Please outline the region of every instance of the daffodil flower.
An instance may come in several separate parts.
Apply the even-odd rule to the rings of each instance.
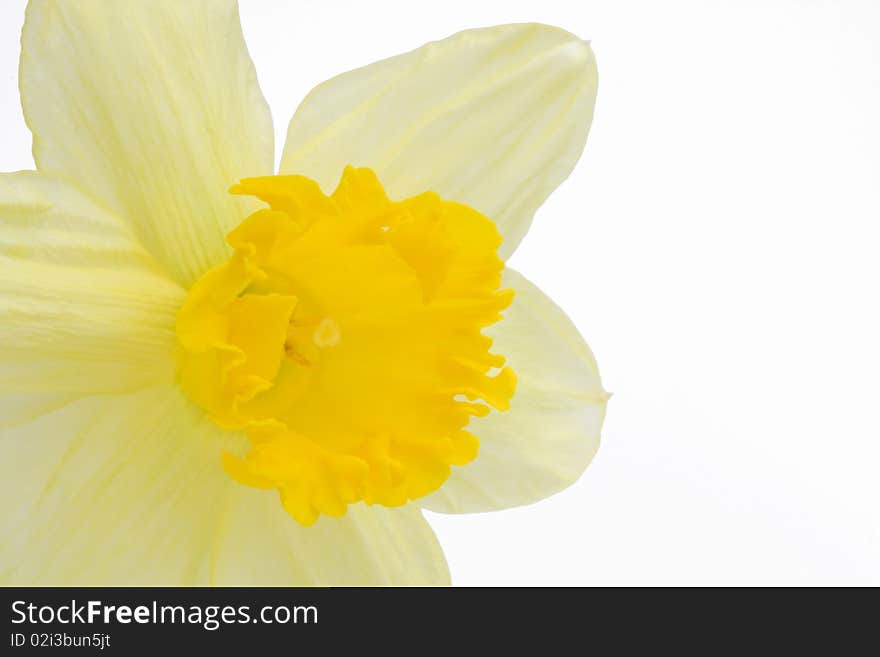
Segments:
[[[33,0],[27,8],[20,68],[21,98],[38,170],[0,176],[0,422],[2,426],[2,580],[22,584],[447,584],[445,557],[421,511],[480,512],[532,503],[575,481],[596,451],[606,402],[594,358],[570,320],[523,276],[504,266],[542,202],[572,170],[586,141],[598,78],[590,45],[561,29],[528,23],[468,31],[331,79],[308,94],[291,121],[278,175],[273,175],[273,128],[241,31],[235,1],[131,2]]]

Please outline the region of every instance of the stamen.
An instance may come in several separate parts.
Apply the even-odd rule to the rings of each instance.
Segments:
[[[338,325],[331,317],[325,317],[318,325],[313,334],[313,341],[319,347],[330,347],[338,345],[341,339],[341,333]]]

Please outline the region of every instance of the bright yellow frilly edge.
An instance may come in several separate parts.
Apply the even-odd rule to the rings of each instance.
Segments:
[[[398,202],[390,201],[372,170],[347,167],[336,190],[327,197],[315,182],[299,175],[247,179],[232,188],[232,193],[255,196],[267,203],[227,236],[234,255],[195,282],[177,318],[179,381],[186,393],[222,428],[246,432],[250,448],[242,457],[224,453],[223,466],[239,483],[279,491],[284,508],[299,522],[309,526],[322,514],[340,517],[353,502],[398,506],[436,490],[450,475],[450,466],[463,466],[477,457],[479,440],[466,430],[470,417],[508,408],[517,380],[501,355],[489,353],[492,341],[480,331],[499,320],[513,298],[513,290],[500,290],[503,263],[497,254],[501,239],[493,223],[475,210],[429,192]]]

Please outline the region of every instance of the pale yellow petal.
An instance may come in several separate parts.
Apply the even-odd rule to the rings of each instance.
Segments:
[[[157,265],[135,239],[127,225],[69,185],[31,171],[12,174],[0,174],[0,345],[0,426],[22,422],[84,395],[128,391],[174,378],[174,316],[186,293],[159,271]]]
[[[480,439],[480,451],[475,461],[463,467],[453,469],[453,474],[440,490],[423,500],[424,508],[449,513],[488,511],[532,503],[558,492],[578,479],[598,449],[608,394],[603,389],[594,357],[573,323],[551,300],[521,275],[508,267],[502,284],[515,290],[514,301],[502,321],[485,331],[494,338],[493,351],[504,354],[519,378],[509,411],[472,419],[469,429]]]
[[[537,207],[571,172],[583,149],[592,117],[597,87],[596,63],[589,44],[560,29],[539,24],[521,24],[466,31],[407,53],[338,76],[316,87],[299,107],[290,124],[281,165],[282,173],[300,173],[317,180],[325,191],[333,190],[346,163],[374,169],[392,198],[401,199],[430,189],[449,199],[468,204],[495,221],[503,235],[502,256],[509,256],[526,232]]]
[[[228,187],[242,177],[270,174],[273,166],[273,131],[270,116],[243,40],[236,3],[232,0],[199,0],[179,1],[33,0],[28,6],[22,40],[20,83],[25,118],[34,135],[34,156],[39,170],[71,180],[104,205],[130,221],[139,239],[178,282],[185,285],[228,254],[223,237],[253,208],[247,201],[227,194]]]
[[[0,518],[0,581],[5,584],[36,585],[173,585],[206,584],[209,578],[210,560],[223,501],[233,483],[221,468],[219,452],[225,438],[172,384],[125,395],[98,396],[82,399],[31,423],[0,431],[0,470]]]
[[[258,490],[237,483],[225,519],[212,570],[212,583],[220,585],[319,586],[338,585],[367,586],[404,585],[449,585],[449,573],[442,551],[432,530],[418,508],[412,505],[396,508],[358,504],[350,506],[346,514],[339,518],[323,516],[312,526],[305,527],[294,521],[281,505],[276,491]]]
[[[325,518],[305,529],[285,513],[274,492],[253,490],[232,480],[220,466],[221,451],[241,452],[243,437],[217,428],[173,386],[160,386],[125,395],[97,396],[74,402],[31,423],[0,431],[0,519],[0,583],[26,585],[197,585],[220,584],[259,585],[448,584],[448,572],[440,547],[418,508],[355,507],[342,519]]]

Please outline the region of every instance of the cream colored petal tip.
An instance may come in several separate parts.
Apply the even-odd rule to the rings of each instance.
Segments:
[[[345,164],[374,168],[393,198],[404,198],[430,189],[449,199],[470,205],[495,221],[504,239],[501,256],[508,257],[525,234],[535,212],[551,192],[569,175],[583,150],[592,119],[598,81],[595,58],[589,43],[559,28],[536,24],[515,24],[467,31],[336,77],[316,87],[301,104],[290,123],[280,172],[304,174],[317,180],[326,191],[333,189]]]

